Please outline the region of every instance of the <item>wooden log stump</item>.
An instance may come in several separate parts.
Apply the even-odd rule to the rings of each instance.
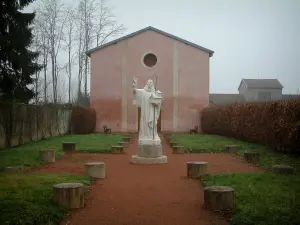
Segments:
[[[234,196],[234,189],[230,187],[224,186],[210,186],[204,188],[204,202],[205,208],[210,210],[217,211],[228,211],[233,210],[235,197]]]
[[[292,166],[286,165],[275,165],[272,167],[272,171],[276,173],[289,174],[293,174],[295,170],[294,169]]]
[[[117,146],[113,146],[111,147],[111,151],[113,154],[117,154],[124,153],[123,148],[124,147],[119,145]]]
[[[187,177],[190,178],[201,178],[203,176],[208,174],[207,169],[207,162],[187,162]]]
[[[225,153],[232,153],[236,152],[237,148],[237,146],[235,145],[225,145],[224,150]]]
[[[174,141],[171,141],[170,144],[173,148],[173,146],[178,146],[179,145],[178,142]]]
[[[80,208],[84,207],[84,194],[85,190],[84,189],[84,185],[80,183],[61,183],[53,186],[53,195],[54,201],[58,203],[58,204],[67,208],[72,209]]]
[[[245,152],[244,154],[244,158],[247,162],[256,164],[257,162],[258,164],[259,158],[259,153],[257,152]]]
[[[122,138],[123,143],[124,142],[126,142],[130,143],[131,137],[125,136]]]
[[[87,175],[93,178],[98,178],[102,179],[105,178],[105,163],[103,162],[88,162],[90,163],[85,163],[85,171]]]
[[[173,154],[184,154],[185,153],[185,149],[184,146],[174,146],[172,147],[173,149]]]
[[[120,142],[118,142],[118,145],[125,147],[128,147],[129,145],[129,143],[124,141]]]
[[[73,153],[76,151],[76,143],[72,142],[63,142],[62,147],[63,152],[68,153],[66,154]]]
[[[55,162],[56,150],[50,149],[46,150],[40,150],[40,158],[45,162],[52,163],[50,162]]]
[[[24,170],[23,166],[7,166],[9,167],[5,167],[4,171],[6,172],[13,173],[20,173],[24,172]]]

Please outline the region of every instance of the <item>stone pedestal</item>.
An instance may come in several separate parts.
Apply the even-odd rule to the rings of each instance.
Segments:
[[[160,140],[154,140],[156,141],[151,141],[139,142],[137,154],[132,156],[131,161],[131,163],[136,164],[160,164],[167,163],[167,156],[163,155],[162,152],[162,148]]]

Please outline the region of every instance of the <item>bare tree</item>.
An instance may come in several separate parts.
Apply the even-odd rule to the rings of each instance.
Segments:
[[[49,56],[49,40],[46,35],[45,30],[43,19],[40,15],[41,14],[38,14],[35,20],[33,32],[34,34],[34,39],[33,48],[40,53],[39,55],[38,62],[43,68],[43,78],[40,77],[40,70],[39,73],[36,73],[35,82],[35,90],[36,96],[35,100],[36,104],[40,101],[41,96],[43,95],[44,102],[47,102],[47,89],[51,82],[47,81],[47,68]]]
[[[53,99],[54,103],[58,102],[57,101],[57,85],[59,65],[57,59],[58,53],[61,51],[62,41],[64,37],[64,28],[67,17],[64,14],[63,4],[61,0],[42,0],[40,7],[38,11],[43,22],[44,31],[46,36],[46,43],[50,42],[49,43],[49,52],[51,60],[52,83]]]
[[[73,6],[66,10],[63,4],[63,0],[41,0],[41,4],[37,10],[37,19],[36,23],[39,30],[39,40],[42,59],[42,63],[44,67],[44,74],[43,78],[44,86],[44,101],[47,102],[47,91],[52,93],[52,98],[55,104],[58,99],[58,79],[59,74],[63,75],[62,68],[66,71],[68,82],[68,101],[72,102],[72,87],[74,84],[74,71],[73,64],[78,64],[77,85],[77,96],[88,96],[88,78],[90,69],[89,58],[86,53],[89,49],[103,44],[111,38],[121,35],[125,30],[124,25],[118,24],[112,10],[108,5],[108,0],[77,0],[76,13]],[[67,61],[59,60],[61,54],[68,54]],[[47,76],[47,71],[51,72],[51,76]],[[47,64],[50,58],[50,66]],[[50,81],[52,86],[48,86]]]
[[[70,6],[67,11],[66,33],[67,36],[65,41],[66,47],[65,45],[68,55],[68,62],[65,68],[68,76],[68,102],[71,103],[71,89],[72,71],[72,66],[74,59],[73,49],[74,43],[74,23],[75,25],[74,16],[74,11]]]
[[[83,4],[84,3],[80,2],[77,9],[76,22],[76,36],[77,38],[75,39],[78,47],[76,52],[76,56],[78,61],[78,68],[77,87],[77,97],[80,95],[81,91],[82,77],[83,71],[84,47],[83,49],[84,43],[84,36],[82,33],[84,26],[83,8]]]
[[[114,14],[113,13],[112,8],[110,8],[107,4],[108,0],[99,0],[99,9],[98,14],[96,18],[98,18],[98,21],[96,21],[95,33],[96,35],[96,46],[99,46],[105,43],[107,40],[109,38],[118,36],[124,33],[125,29],[126,30],[123,24],[118,24],[118,23]]]
[[[41,52],[41,47],[40,43],[41,33],[39,29],[34,29],[33,32],[33,38],[34,36],[32,47],[33,48],[35,52]],[[34,85],[35,93],[35,104],[39,103],[38,102],[40,81],[40,70],[35,72],[35,81]],[[41,64],[41,55],[38,55],[40,56],[35,59],[37,60],[35,60],[37,64]]]
[[[48,87],[47,80],[47,74],[49,51],[49,38],[48,40],[44,31],[41,35],[42,37],[42,49],[43,63],[44,81],[44,101],[46,104],[47,100],[47,85]]]
[[[87,52],[93,40],[93,19],[97,8],[96,1],[94,0],[81,0],[82,7],[84,18],[84,51]],[[84,53],[84,95],[87,96],[87,82],[88,72],[89,60],[88,56]]]
[[[88,82],[89,60],[89,57],[85,54],[90,48],[94,47],[99,46],[105,43],[109,38],[118,36],[124,32],[126,28],[122,25],[119,25],[112,11],[112,8],[108,7],[108,0],[81,0],[78,13],[82,16],[80,25],[83,26],[83,29],[79,29],[84,32],[83,43],[84,45],[83,50],[84,50],[82,55],[80,55],[84,57],[84,64],[83,62],[84,70],[84,75],[83,73],[84,81],[84,95],[88,96],[88,90],[87,86]]]

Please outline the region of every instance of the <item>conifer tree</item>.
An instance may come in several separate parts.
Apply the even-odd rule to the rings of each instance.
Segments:
[[[34,21],[35,13],[26,13],[19,11],[35,0],[0,0],[0,68],[0,101],[29,103],[27,102],[34,97],[34,91],[28,86],[34,82],[33,75],[42,68],[41,66],[35,63],[35,59],[38,57],[38,53],[34,52],[29,49],[33,39],[32,31],[33,27],[31,26]]]

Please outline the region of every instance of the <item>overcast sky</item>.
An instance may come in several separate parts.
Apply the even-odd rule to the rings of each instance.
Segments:
[[[187,0],[183,1],[165,0],[153,0],[149,1],[135,0],[110,0],[109,4],[114,8],[114,12],[119,22],[124,24],[127,29],[126,34],[133,32],[148,26],[152,26],[212,50],[216,51],[210,61],[210,93],[237,93],[237,89],[242,78],[276,78],[284,85],[283,93],[290,94],[300,93],[300,0]],[[35,7],[37,1],[30,5],[26,11]],[[80,0],[63,0],[67,3]]]

